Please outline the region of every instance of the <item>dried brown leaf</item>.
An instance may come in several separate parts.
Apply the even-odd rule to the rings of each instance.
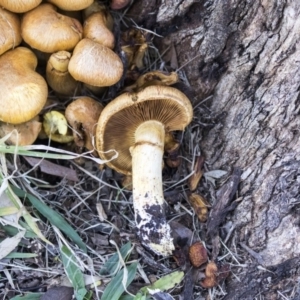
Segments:
[[[38,166],[40,169],[40,171],[46,174],[52,175],[65,178],[71,181],[78,182],[79,179],[78,179],[76,171],[72,169],[62,166],[53,163],[45,159],[41,159],[37,158],[29,157],[24,156],[24,159],[33,167]]]
[[[202,222],[206,222],[208,215],[208,209],[210,206],[206,199],[202,196],[196,193],[192,193],[189,197],[189,201],[193,208],[201,223]]]

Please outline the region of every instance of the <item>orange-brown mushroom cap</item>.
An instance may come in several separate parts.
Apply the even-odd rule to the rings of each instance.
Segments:
[[[22,39],[21,35],[20,20],[18,15],[14,13],[4,9],[0,8],[0,55],[8,50],[17,46],[21,43]]]
[[[42,109],[47,99],[48,91],[47,84],[43,77],[34,71],[37,65],[37,59],[33,52],[27,48],[23,47],[19,47],[13,50],[10,50],[0,56],[0,121],[7,122],[13,124],[17,124],[25,122],[36,116]]]
[[[24,14],[21,24],[21,33],[24,41],[33,48],[48,53],[52,53],[63,50],[72,50],[82,37],[82,24],[77,20],[61,14],[57,12],[57,8],[51,4],[47,3],[40,5],[34,9]]]
[[[85,21],[83,25],[83,37],[86,38],[90,39],[98,43],[111,49],[113,49],[115,44],[115,39],[113,34],[109,29],[107,26],[108,20],[110,16],[107,11],[103,10],[103,11],[96,12],[90,15]]]
[[[0,0],[0,6],[2,6],[8,10],[12,12],[19,13],[23,13],[28,11],[38,6],[42,1],[43,0]]]
[[[96,129],[96,125],[98,121],[100,115],[103,109],[103,105],[97,101],[87,96],[83,96],[75,100],[68,105],[65,111],[65,116],[68,122],[71,126],[73,130],[73,134],[76,145],[82,148],[84,147],[90,150],[94,150],[94,146],[93,141],[95,135]]]
[[[86,8],[92,4],[94,0],[46,0],[49,2],[55,5],[61,9],[68,11],[75,11],[82,10]]]
[[[77,44],[74,50],[68,66],[69,71],[73,78],[79,81],[95,86],[110,86],[118,82],[121,78],[123,74],[123,65],[121,59],[110,49],[90,39],[84,38]]]
[[[149,86],[137,93],[126,93],[121,95],[112,101],[105,107],[100,116],[97,127],[96,136],[96,145],[99,155],[102,159],[111,159],[115,152],[105,152],[112,149],[118,151],[118,157],[106,164],[119,172],[127,175],[131,173],[132,164],[132,160],[129,148],[135,144],[135,140],[134,135],[137,127],[147,120],[155,120],[164,124],[166,132],[182,130],[191,122],[193,114],[193,110],[189,99],[181,92],[174,88],[166,86]]]

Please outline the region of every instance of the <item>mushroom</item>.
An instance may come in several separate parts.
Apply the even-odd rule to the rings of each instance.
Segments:
[[[135,213],[135,221],[142,244],[157,254],[164,256],[170,254],[174,248],[170,227],[166,221],[162,183],[162,161],[164,149],[164,141],[166,133],[177,130],[183,130],[192,121],[193,111],[189,99],[181,92],[174,88],[166,86],[149,86],[136,93],[124,93],[109,103],[102,112],[98,122],[96,134],[96,146],[100,157],[109,161],[112,157],[112,153],[107,151],[113,149],[118,152],[118,157],[108,162],[107,165],[117,171],[126,175],[132,174],[133,190],[133,202]]]
[[[4,137],[5,136],[10,135],[6,141],[7,144],[10,144],[22,146],[29,145],[33,144],[42,128],[42,125],[37,116],[31,120],[24,123],[13,125],[15,124],[12,124],[0,122],[0,138]]]
[[[52,110],[54,111],[47,112],[43,117],[43,129],[47,136],[52,140],[61,143],[68,143],[72,141],[73,141],[73,136],[68,129],[68,126],[67,121],[63,113],[56,111]]]
[[[90,6],[84,9],[82,13],[83,17],[84,21],[85,20],[91,15],[95,13],[105,11],[106,17],[106,25],[105,25],[111,32],[113,29],[114,21],[110,13],[108,13],[106,6],[97,1],[94,1]]]
[[[87,17],[83,25],[83,38],[88,38],[98,43],[111,49],[113,49],[115,44],[115,39],[113,34],[109,28],[108,28],[110,21],[111,17],[107,10],[103,7],[101,11],[99,7],[99,11],[93,13]]]
[[[72,0],[74,1],[66,0],[47,0],[47,2],[49,2],[53,4],[63,10],[70,11],[75,11],[82,10],[86,8],[91,5],[94,1],[95,0]]]
[[[82,148],[84,147],[91,151],[95,150],[94,143],[94,139],[96,131],[96,125],[103,108],[102,104],[95,100],[89,97],[80,97],[72,102],[68,105],[65,112],[65,116],[68,122],[71,126],[73,130],[74,141],[78,147]]]
[[[17,46],[21,43],[22,39],[21,35],[20,22],[19,16],[13,13],[2,8],[0,8],[0,55],[8,50]]]
[[[62,95],[71,96],[75,95],[79,88],[79,83],[69,74],[68,67],[69,61],[71,57],[71,53],[67,51],[59,51],[52,54],[49,59],[47,63],[46,72],[46,79],[50,87],[56,92]]]
[[[8,10],[12,12],[19,13],[23,13],[28,11],[31,10],[39,5],[42,1],[42,0],[0,0],[0,6],[1,6]]]
[[[57,12],[57,8],[51,4],[47,3],[40,5],[34,9],[24,14],[21,24],[21,33],[24,41],[32,47],[46,53],[53,53],[62,50],[72,50],[82,37],[82,25],[78,20],[61,14]]]
[[[73,54],[70,60],[68,69],[73,78],[79,81],[95,86],[110,86],[116,83],[121,79],[123,72],[123,65],[121,59],[110,49],[90,39],[84,38],[77,44],[73,52]]]
[[[126,7],[130,2],[130,0],[111,0],[111,1],[110,5],[111,9],[116,10],[122,9]]]
[[[42,76],[35,72],[35,69],[37,65],[37,59],[33,52],[27,48],[23,47],[19,47],[13,50],[10,50],[0,56],[0,103],[1,107],[0,112],[0,121],[15,124],[23,123],[32,119],[41,111],[47,99],[48,90],[46,82]]]

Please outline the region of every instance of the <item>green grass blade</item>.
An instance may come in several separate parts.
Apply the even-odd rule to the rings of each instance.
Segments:
[[[120,265],[119,260],[120,260],[119,257],[118,253],[115,253],[109,258],[100,270],[100,275],[106,276],[113,275],[118,269]],[[128,242],[120,248],[120,254],[124,261],[126,261],[126,259],[130,253],[131,251],[132,246],[130,242]]]
[[[174,272],[169,274],[162,277],[155,282],[151,285],[141,288],[140,291],[147,293],[149,289],[152,290],[156,290],[165,291],[175,287],[175,286],[181,282],[184,276],[184,272],[180,271],[176,271]]]
[[[38,256],[38,254],[32,253],[25,253],[17,252],[13,252],[4,257],[8,259],[22,259],[33,258]]]
[[[87,251],[86,246],[85,244],[77,233],[62,216],[42,202],[38,199],[32,195],[27,193],[16,187],[12,186],[12,188],[15,194],[19,197],[27,198],[36,209],[54,225],[58,228],[63,232],[72,240],[86,253]]]
[[[20,210],[16,207],[4,207],[0,208],[0,217],[9,215],[18,213],[19,211]]]
[[[16,235],[19,231],[17,228],[10,225],[4,225],[0,224],[0,229],[4,230],[7,235],[12,236]],[[26,228],[25,238],[36,238],[37,236],[29,227],[25,222],[19,221],[19,223],[25,230]]]
[[[89,155],[90,152],[79,154],[53,147],[41,145],[18,146],[6,145],[0,138],[0,153],[5,153],[16,154],[25,156],[45,158],[53,159],[72,160],[81,157],[86,158],[95,162],[98,164],[104,164],[109,161],[118,157],[118,153],[114,150],[110,150],[107,152],[114,152],[113,157],[109,160],[103,160]],[[50,150],[54,153],[49,153]],[[36,151],[40,149],[42,151]]]
[[[101,298],[101,300],[119,300],[120,296],[124,293],[125,289],[123,285],[124,269],[122,269],[122,270],[118,272],[116,276],[112,278],[112,279],[105,289],[103,294]],[[128,274],[126,285],[126,289],[135,277],[138,264],[138,262],[135,262],[133,263],[127,267],[126,267]]]
[[[85,288],[84,278],[79,266],[78,265],[75,257],[72,253],[66,246],[62,246],[61,251],[62,260],[65,270],[66,273],[74,289],[75,295],[77,300],[82,300],[84,299],[86,294],[87,294],[87,290]]]
[[[43,293],[28,293],[23,296],[16,296],[10,299],[13,300],[38,300],[42,297]]]

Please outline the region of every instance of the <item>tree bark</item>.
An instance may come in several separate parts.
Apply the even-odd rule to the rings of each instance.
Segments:
[[[138,22],[145,24],[163,36],[165,44],[172,45],[177,54],[178,64],[186,74],[188,82],[195,92],[195,96],[192,100],[195,108],[194,126],[198,123],[204,130],[200,146],[210,170],[221,169],[231,172],[236,166],[242,170],[241,181],[238,190],[239,204],[221,226],[234,228],[231,239],[228,245],[242,264],[247,262],[248,267],[241,270],[243,281],[240,285],[233,275],[227,281],[227,296],[223,299],[254,299],[260,292],[268,299],[277,299],[279,294],[275,291],[288,276],[290,286],[295,285],[300,272],[296,265],[292,276],[290,268],[268,284],[268,289],[260,289],[264,285],[258,279],[264,271],[254,266],[259,265],[268,270],[281,266],[291,266],[285,262],[293,261],[299,264],[300,248],[300,119],[299,113],[300,61],[300,2],[296,0],[260,0],[235,0],[181,1],[163,0],[159,3],[148,0],[136,4],[142,12],[137,17]],[[204,116],[203,102],[211,116],[216,116],[216,123],[213,127],[208,122],[209,117]],[[149,8],[157,18],[147,18],[142,14]],[[290,299],[299,299],[299,290],[289,295]],[[239,284],[240,292],[236,292]]]

